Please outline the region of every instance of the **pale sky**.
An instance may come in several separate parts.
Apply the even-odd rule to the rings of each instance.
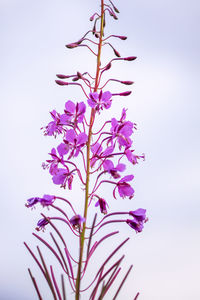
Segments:
[[[130,97],[115,103],[112,108],[112,117],[118,117],[123,106],[128,108],[128,118],[139,126],[134,138],[134,143],[137,153],[146,153],[146,160],[132,169],[135,179],[133,184],[136,194],[132,202],[120,200],[112,203],[120,210],[125,208],[132,210],[141,207],[146,208],[149,219],[143,233],[137,235],[125,226],[120,228],[123,236],[131,236],[131,240],[125,250],[126,258],[125,270],[131,262],[134,267],[125,289],[120,295],[119,299],[132,299],[138,290],[140,294],[139,300],[200,300],[199,278],[200,274],[200,237],[199,170],[200,160],[199,156],[200,144],[199,140],[200,118],[199,90],[200,66],[199,55],[200,51],[199,30],[200,4],[197,0],[156,1],[120,0],[114,1],[120,10],[119,20],[115,22],[108,21],[108,32],[128,36],[127,41],[114,42],[122,56],[136,55],[139,59],[129,64],[121,64],[114,66],[112,75],[122,80],[131,80],[135,82]],[[70,74],[79,71],[83,72],[92,67],[95,60],[91,60],[86,49],[66,50],[65,44],[78,40],[90,27],[89,17],[99,6],[99,1],[89,0],[80,1],[53,0],[0,0],[0,19],[1,45],[0,51],[1,69],[1,138],[1,168],[1,249],[0,300],[33,300],[37,297],[28,276],[27,267],[32,267],[36,278],[38,270],[24,248],[23,241],[27,241],[34,248],[37,243],[31,234],[40,215],[41,209],[30,211],[23,206],[27,198],[44,194],[63,193],[58,187],[54,186],[48,173],[42,170],[41,163],[47,158],[47,154],[55,144],[55,140],[43,136],[40,128],[49,122],[49,111],[56,109],[61,112],[67,100],[84,101],[81,91],[75,88],[61,88],[54,83],[56,73]],[[110,117],[110,112],[101,117]],[[117,90],[119,86],[113,85],[113,89]],[[105,55],[111,55],[108,50]]]

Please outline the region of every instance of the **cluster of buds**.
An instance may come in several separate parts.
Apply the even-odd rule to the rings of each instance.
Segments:
[[[126,119],[126,109],[123,108],[120,116],[107,120],[95,133],[93,128],[95,121],[104,111],[110,109],[115,97],[129,96],[131,91],[125,91],[113,92],[108,90],[109,83],[113,81],[126,86],[132,85],[133,81],[111,78],[103,82],[104,73],[110,70],[114,62],[122,60],[128,62],[136,60],[136,56],[121,57],[120,53],[115,48],[110,41],[114,38],[126,41],[126,36],[116,35],[104,36],[105,22],[108,15],[116,21],[119,11],[110,0],[107,4],[101,0],[101,10],[100,14],[96,12],[90,17],[93,27],[78,41],[65,45],[69,49],[81,47],[87,47],[92,54],[97,57],[96,75],[92,75],[85,71],[70,75],[58,74],[55,82],[61,86],[74,85],[80,87],[83,93],[83,101],[79,102],[67,101],[62,112],[50,111],[51,120],[46,126],[42,127],[45,136],[54,136],[59,140],[57,146],[51,149],[48,159],[42,164],[43,169],[48,169],[53,183],[67,190],[72,190],[75,175],[80,180],[80,184],[85,192],[85,201],[84,212],[76,212],[72,200],[52,195],[45,195],[41,197],[33,197],[27,200],[26,207],[33,208],[39,203],[43,206],[56,211],[60,214],[52,217],[41,214],[43,218],[38,221],[36,231],[44,230],[49,225],[53,228],[63,243],[66,260],[54,237],[51,232],[52,238],[57,247],[58,253],[42,237],[34,233],[35,237],[48,247],[60,263],[63,271],[67,276],[76,300],[80,299],[80,294],[94,286],[89,299],[102,299],[121,270],[119,266],[123,258],[110,267],[109,271],[104,272],[104,267],[110,259],[125,243],[128,239],[119,245],[100,268],[89,286],[83,289],[81,285],[90,259],[101,242],[119,232],[112,232],[107,234],[100,240],[91,245],[93,236],[105,226],[112,223],[126,223],[137,233],[142,231],[144,224],[147,220],[145,209],[139,208],[133,211],[121,212],[112,212],[110,200],[103,195],[102,187],[109,184],[112,190],[113,198],[132,199],[134,195],[134,190],[131,183],[134,178],[132,174],[123,174],[127,169],[127,164],[134,167],[140,159],[144,160],[145,156],[136,154],[133,145],[132,136],[136,129],[136,124]],[[73,258],[73,254],[69,252],[67,245],[54,222],[55,220],[67,225],[68,229],[79,239],[79,258]],[[52,267],[51,265],[51,278],[44,266],[42,267],[35,256],[26,243],[27,248],[39,266],[48,282],[54,298],[65,300],[65,293],[61,296]],[[101,50],[106,46],[112,47],[115,57],[108,61],[105,66],[101,66]],[[97,213],[95,213],[92,225],[87,225],[88,209],[94,210],[97,206],[103,215],[100,221],[96,223]],[[39,297],[41,297],[36,281],[29,270],[29,272]],[[64,201],[67,206],[66,210],[59,206],[58,201]],[[84,254],[84,246],[86,239],[88,243],[87,250]],[[107,283],[104,279],[113,271]],[[104,282],[103,289],[99,291],[101,282]],[[113,299],[116,299],[120,289],[118,289]],[[92,184],[89,180],[91,175],[94,179]],[[39,249],[40,258],[45,261]],[[76,264],[76,270],[72,267],[72,263]],[[132,265],[125,277],[126,279],[131,269]],[[91,114],[88,120],[88,109]],[[76,160],[77,156],[81,159]],[[65,282],[63,278],[63,287]]]

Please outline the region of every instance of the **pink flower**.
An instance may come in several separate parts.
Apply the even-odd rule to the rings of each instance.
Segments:
[[[111,143],[116,138],[117,141],[119,145],[120,150],[123,145],[125,148],[129,148],[131,146],[132,142],[130,138],[133,132],[133,123],[129,121],[123,122],[124,123],[119,122],[114,118],[112,118],[111,123],[111,132],[112,136],[110,139]]]
[[[117,172],[123,172],[126,168],[127,167],[123,164],[118,164],[115,168],[113,162],[110,160],[105,160],[103,164],[104,170],[111,174],[112,177],[116,179],[121,177],[119,173]]]
[[[91,93],[89,95],[88,103],[90,107],[94,108],[95,110],[99,112],[101,109],[102,111],[104,107],[106,109],[110,108],[112,101],[111,99],[112,95],[109,91],[104,92],[103,94],[102,90],[99,94],[97,92]]]
[[[78,136],[76,133],[73,129],[71,129],[66,132],[66,133],[64,142],[68,145],[71,152],[68,159],[70,159],[72,157],[77,157],[79,153],[80,152],[82,147],[84,147],[88,139],[88,136],[84,133],[80,133]]]
[[[68,187],[71,191],[72,187],[73,176],[69,171],[69,169],[59,168],[61,169],[58,169],[56,173],[53,177],[52,179],[54,184],[59,185],[60,185],[65,188],[67,183],[68,183]]]
[[[52,136],[52,135],[56,136],[58,134],[62,133],[63,129],[61,124],[60,123],[60,115],[54,110],[51,112],[50,113],[53,119],[54,120],[50,122],[47,126],[42,128],[42,129],[45,128],[44,135]]]
[[[146,217],[146,211],[147,210],[140,208],[134,211],[130,211],[129,213],[133,218],[132,220],[128,219],[126,220],[127,224],[137,232],[141,232],[144,226],[143,224],[149,220]]]
[[[70,100],[65,103],[65,108],[64,112],[66,112],[60,116],[60,122],[63,124],[69,124],[69,122],[73,122],[76,126],[77,123],[81,123],[83,120],[86,109],[86,106],[84,102],[77,103],[76,105],[71,101]]]
[[[95,205],[95,207],[99,206],[100,208],[101,213],[106,214],[107,214],[107,210],[106,205],[108,208],[108,205],[106,201],[102,198],[99,198]]]
[[[130,200],[132,198],[134,194],[134,189],[126,182],[133,180],[134,176],[132,175],[128,175],[124,177],[117,183],[118,190],[120,197],[125,198],[127,196],[128,196]]]
[[[85,222],[85,218],[84,218],[80,215],[79,214],[74,216],[70,219],[71,226],[72,225],[74,228],[79,227],[80,227],[83,222]]]

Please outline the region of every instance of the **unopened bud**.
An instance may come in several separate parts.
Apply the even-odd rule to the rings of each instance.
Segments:
[[[60,79],[66,79],[71,77],[68,75],[56,74],[56,76]]]
[[[118,13],[119,13],[119,11],[115,5],[114,7],[114,3],[113,5],[112,1],[109,0],[109,1],[112,5],[115,12]]]
[[[80,80],[82,78],[82,74],[79,72],[77,72],[77,78],[78,76]]]
[[[132,61],[136,59],[138,57],[134,56],[130,56],[132,57],[127,57],[123,59],[127,61]]]
[[[81,40],[78,40],[75,44],[79,45],[80,44],[82,43],[83,39],[79,39]]]
[[[92,31],[93,36],[96,32],[96,27],[95,22],[92,30]]]
[[[55,80],[55,81],[58,85],[65,86],[63,85],[68,85],[68,83],[60,80]]]
[[[127,85],[131,85],[135,82],[131,81],[119,81],[123,84]]]
[[[115,54],[117,57],[121,57],[120,53],[115,49],[113,47],[113,50]]]
[[[66,47],[70,49],[76,48],[78,45],[77,43],[70,43],[72,44],[67,44]]]
[[[119,93],[119,96],[128,96],[133,92],[129,91],[125,91],[127,92]]]
[[[89,20],[92,21],[94,20],[94,15],[92,15]]]
[[[128,38],[125,36],[115,36],[121,39],[122,40],[126,40]]]
[[[111,63],[108,63],[104,69],[104,71],[109,70],[111,67]]]

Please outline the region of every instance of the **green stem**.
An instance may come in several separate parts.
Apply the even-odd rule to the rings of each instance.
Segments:
[[[76,300],[80,300],[80,293],[81,275],[83,256],[84,245],[85,239],[86,224],[87,218],[88,205],[89,197],[89,189],[90,167],[90,149],[91,145],[92,129],[95,117],[95,109],[92,109],[91,112],[89,130],[88,134],[87,151],[87,163],[86,168],[87,166],[86,181],[85,198],[84,217],[86,221],[83,224],[83,226],[80,238],[80,246],[79,261],[77,274],[76,285]],[[95,85],[94,92],[96,92],[98,87],[99,76],[101,60],[101,55],[102,43],[103,33],[104,13],[104,0],[101,0],[101,17],[100,34],[98,47],[97,64],[96,70]]]

